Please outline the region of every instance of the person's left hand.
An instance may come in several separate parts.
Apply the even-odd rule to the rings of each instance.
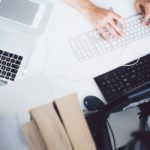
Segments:
[[[150,26],[150,0],[136,0],[135,7],[135,8],[137,12],[138,13],[144,16],[144,18],[143,23],[144,23],[149,26]]]

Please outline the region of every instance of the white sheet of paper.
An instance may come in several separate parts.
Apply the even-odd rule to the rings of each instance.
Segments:
[[[19,125],[18,124],[18,123],[16,119],[17,118],[12,116],[10,117],[0,117],[0,150],[28,150],[28,147],[26,143]]]

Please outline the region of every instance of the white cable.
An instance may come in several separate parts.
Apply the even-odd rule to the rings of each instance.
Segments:
[[[125,65],[122,65],[122,67],[130,67],[135,65],[138,64],[141,58],[142,57],[138,57],[136,61],[136,62],[133,63],[128,65],[129,64]],[[134,47],[140,52],[139,48],[135,46]],[[140,55],[141,55],[141,54],[140,53]]]
[[[139,63],[141,57],[140,57],[135,61],[137,62],[127,65],[123,65],[120,67],[130,67],[135,65]]]

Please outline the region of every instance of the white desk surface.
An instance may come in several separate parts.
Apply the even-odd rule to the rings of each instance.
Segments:
[[[62,2],[57,1],[53,11],[48,25],[43,35],[37,39],[37,43],[35,47],[27,69],[29,74],[35,74],[41,72],[49,77],[50,85],[52,89],[55,98],[63,96],[72,93],[76,92],[78,96],[81,106],[83,106],[83,98],[88,95],[93,95],[97,96],[104,101],[104,99],[93,80],[93,76],[99,75],[109,70],[124,64],[144,54],[148,53],[148,51],[140,51],[137,49],[133,51],[124,49],[124,51],[118,51],[114,54],[109,54],[106,56],[96,58],[84,63],[80,63],[76,58],[72,50],[69,45],[68,40],[69,38],[78,34],[83,33],[94,28],[81,14],[69,6],[68,6]],[[129,136],[132,131],[137,129],[137,118],[136,116],[137,110],[133,109],[128,111],[113,115],[110,118],[112,127],[115,132],[115,136],[117,140],[117,145],[119,146],[126,143],[129,139]],[[113,0],[117,2],[119,0]],[[110,0],[107,1],[112,3]]]

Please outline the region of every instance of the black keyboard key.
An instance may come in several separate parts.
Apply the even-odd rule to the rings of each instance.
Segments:
[[[16,74],[12,74],[11,77],[14,78],[16,77]]]
[[[16,64],[20,65],[21,63],[21,62],[17,60],[15,63]]]
[[[2,61],[2,65],[6,65],[6,62],[4,61]]]
[[[10,54],[8,52],[4,52],[3,54],[4,56],[8,56]]]
[[[4,56],[2,56],[1,59],[4,60],[7,58]]]
[[[2,66],[1,69],[4,70],[7,68],[4,66]]]
[[[11,63],[14,63],[15,61],[15,59],[11,59]]]
[[[9,62],[10,60],[9,56],[8,58],[7,56],[6,61]]]
[[[23,58],[22,56],[19,56],[18,59],[19,60],[21,61]]]
[[[10,78],[11,81],[14,81],[14,78]]]
[[[10,68],[8,67],[7,66],[6,71],[10,71]]]
[[[13,56],[12,52],[11,54],[10,52],[9,57],[12,58]]]
[[[18,69],[20,67],[18,65],[12,64],[11,67],[15,69]]]
[[[11,69],[11,72],[16,74],[18,70],[14,69]]]
[[[6,74],[8,77],[12,75],[11,74],[10,72],[6,72],[8,73]]]
[[[4,75],[0,74],[0,78],[4,78]]]
[[[1,51],[0,49],[0,55],[3,53],[2,49]]]
[[[11,67],[11,63],[10,63],[5,64],[9,67],[10,65]]]
[[[5,79],[9,80],[9,77],[5,76]]]
[[[13,58],[16,59],[19,57],[16,55],[14,55]]]
[[[2,71],[2,75],[5,75],[6,73],[6,71]]]

